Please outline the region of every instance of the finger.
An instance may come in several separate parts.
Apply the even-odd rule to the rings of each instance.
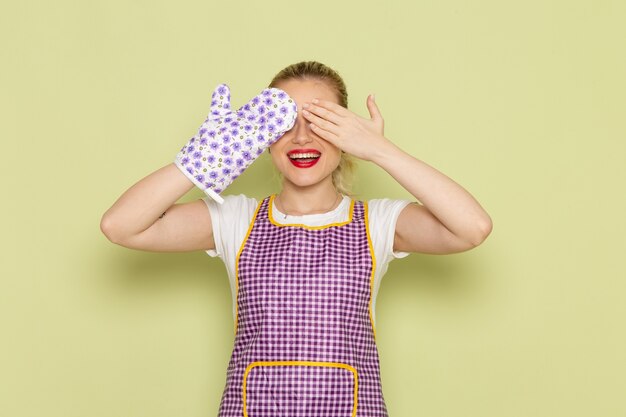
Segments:
[[[322,128],[318,126],[313,123],[312,123],[308,125],[312,131],[323,139],[338,147],[338,136],[333,133]]]
[[[333,111],[317,105],[313,104],[307,103],[305,109],[303,106],[303,111],[309,111],[320,117],[337,125],[341,124],[342,117],[337,114]]]
[[[307,121],[313,123],[317,126],[321,128],[334,134],[337,134],[339,130],[339,126],[304,109],[302,112]]]
[[[366,104],[372,120],[377,121],[382,120],[382,116],[375,101],[374,95],[370,94],[367,99]]]
[[[312,102],[320,107],[333,111],[336,114],[343,117],[350,115],[351,111],[337,103],[331,101],[314,98]]]

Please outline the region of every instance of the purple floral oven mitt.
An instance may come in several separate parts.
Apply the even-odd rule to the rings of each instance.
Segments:
[[[285,92],[276,88],[267,88],[233,113],[230,107],[230,90],[226,84],[219,84],[212,94],[210,113],[195,136],[190,139],[186,145],[181,148],[174,161],[176,165],[193,183],[220,204],[224,201],[220,194],[260,156],[266,148],[276,141],[294,125],[297,115],[297,107],[295,101]]]

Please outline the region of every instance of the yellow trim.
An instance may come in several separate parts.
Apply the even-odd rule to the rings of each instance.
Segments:
[[[342,368],[350,371],[353,373],[354,381],[354,392],[353,409],[351,417],[356,417],[358,398],[358,378],[356,369],[349,365],[343,363],[331,362],[297,361],[256,361],[258,362],[253,362],[248,365],[244,373],[243,380],[243,416],[248,417],[246,406],[246,395],[247,377],[252,368],[259,366],[318,366]]]
[[[269,221],[274,225],[278,227],[299,227],[311,230],[317,230],[324,229],[335,226],[342,226],[348,224],[352,222],[355,202],[354,200],[351,200],[351,204],[349,210],[349,218],[347,221],[339,223],[334,223],[326,225],[318,226],[310,226],[302,224],[281,224],[276,222],[273,216],[272,208],[274,199],[277,194],[272,194],[269,201],[268,214]]]
[[[372,268],[370,280],[370,291],[369,312],[370,320],[375,341],[376,339],[376,335],[374,322],[373,318],[372,305],[374,290],[373,286],[376,268],[376,260],[372,242],[369,229],[368,212],[368,206],[367,202],[363,202],[364,206],[364,217],[367,239],[372,261]]]
[[[258,213],[263,202],[262,199],[258,204],[256,208],[246,234],[236,257],[235,272],[236,291],[235,304],[235,318],[234,331],[236,336],[237,331],[238,321],[238,307],[239,269],[239,259],[246,243],[252,230],[254,224]]]

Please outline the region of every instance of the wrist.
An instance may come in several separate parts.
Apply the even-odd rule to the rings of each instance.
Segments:
[[[381,146],[377,148],[375,153],[372,156],[370,160],[379,166],[383,168],[394,160],[397,155],[404,152],[400,148],[396,146],[393,142],[385,138],[386,139]]]

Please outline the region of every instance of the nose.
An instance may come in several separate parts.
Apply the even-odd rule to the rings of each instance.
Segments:
[[[293,128],[293,133],[292,142],[298,144],[303,144],[313,141],[311,136],[313,133],[309,127],[309,123],[303,116],[300,109]]]

